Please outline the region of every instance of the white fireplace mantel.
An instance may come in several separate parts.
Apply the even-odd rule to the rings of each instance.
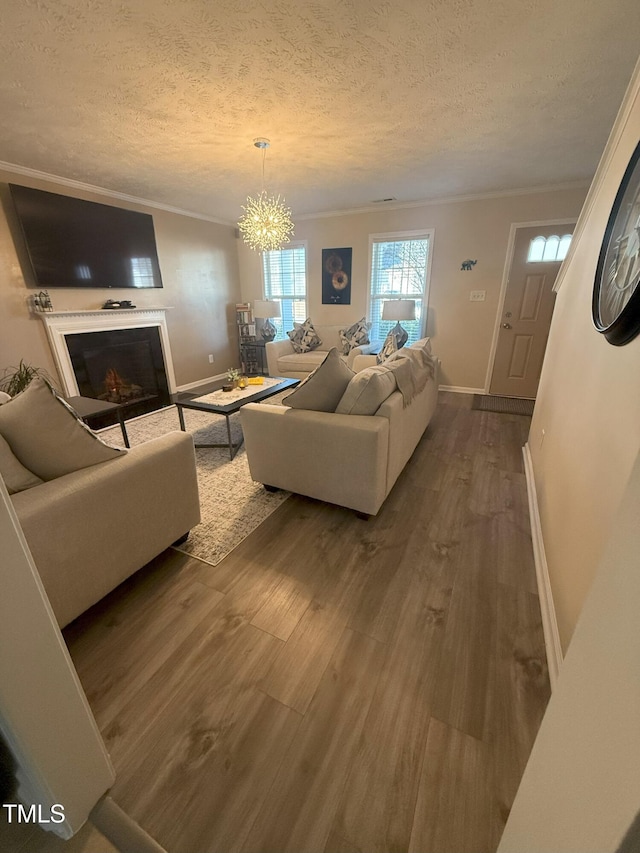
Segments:
[[[68,396],[78,395],[79,391],[66,341],[66,335],[132,328],[157,327],[159,331],[169,390],[172,394],[176,392],[176,384],[166,319],[166,313],[170,308],[132,308],[130,309],[107,309],[45,312],[37,314],[43,321],[65,392]]]

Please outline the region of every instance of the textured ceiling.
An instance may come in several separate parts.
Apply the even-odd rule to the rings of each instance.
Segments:
[[[251,143],[259,135],[272,140],[266,160],[266,188],[284,195],[294,214],[358,208],[391,196],[403,202],[586,180],[592,177],[637,58],[640,33],[639,0],[266,0],[5,0],[0,5],[0,160],[229,221],[236,219],[245,196],[261,188],[261,154]]]

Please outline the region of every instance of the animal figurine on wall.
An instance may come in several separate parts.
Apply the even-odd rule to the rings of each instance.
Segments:
[[[474,260],[468,259],[463,261],[461,267],[461,271],[471,271],[476,264],[478,259]]]

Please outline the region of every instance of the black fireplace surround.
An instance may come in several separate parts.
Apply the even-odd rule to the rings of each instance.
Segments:
[[[159,331],[158,327],[142,327],[68,334],[65,338],[78,387],[78,393],[82,396],[120,404],[125,418],[130,418],[162,408],[171,402]],[[117,422],[115,417],[103,417],[92,426],[97,427]]]

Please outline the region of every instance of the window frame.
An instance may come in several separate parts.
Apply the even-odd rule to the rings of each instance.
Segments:
[[[274,300],[280,302],[282,317],[270,319],[277,329],[276,340],[287,340],[287,330],[285,327],[284,314],[282,310],[282,300],[301,301],[299,297],[275,296],[267,294],[267,285],[265,271],[265,253],[262,251],[260,265],[262,281],[262,298],[265,300]],[[305,269],[305,290],[304,294],[305,318],[309,316],[308,310],[309,292],[309,258],[308,245],[306,240],[295,240],[276,250],[270,250],[273,252],[280,252],[300,249],[304,249]],[[280,337],[280,329],[283,333]]]
[[[430,291],[431,275],[435,237],[435,228],[420,229],[375,233],[369,235],[367,294],[367,319],[372,321],[373,315],[372,277],[373,271],[373,243],[388,242],[399,242],[417,239],[427,239],[428,243],[427,254],[427,261],[425,273],[425,285],[422,300],[423,307],[419,329],[419,339],[426,336],[427,324],[430,301]],[[402,298],[411,299],[410,294]]]
[[[562,263],[566,258],[570,250],[574,233],[554,234],[546,236],[542,235],[538,235],[531,239],[527,253],[526,263],[530,264],[549,263]],[[533,246],[537,241],[543,241],[542,253],[542,257],[536,258],[531,257]],[[553,258],[544,258],[550,240],[558,240]],[[557,257],[563,246],[563,242],[570,238],[562,258]]]

